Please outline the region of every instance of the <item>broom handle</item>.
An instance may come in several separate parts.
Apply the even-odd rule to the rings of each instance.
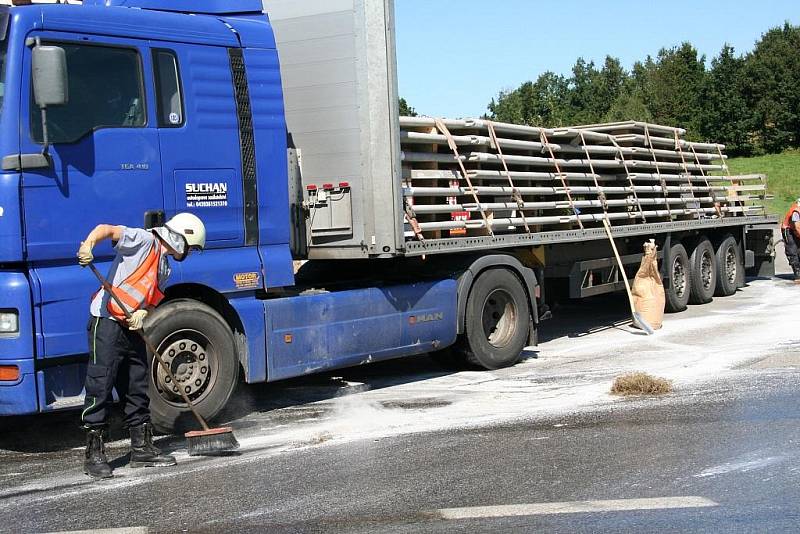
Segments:
[[[631,288],[622,262],[611,231],[610,225],[607,218],[603,218],[604,227],[610,242],[622,276],[628,297],[632,313],[636,313]]]
[[[142,330],[137,331],[145,343],[147,347],[154,356],[162,368],[166,373],[193,414],[203,428],[203,430],[209,430],[210,428],[202,416],[196,410],[188,396],[178,384],[173,372],[163,359],[157,349]],[[127,319],[131,319],[131,314],[119,298],[114,292],[110,284],[97,269],[93,263],[89,263],[89,267],[100,282],[103,288],[123,311]]]

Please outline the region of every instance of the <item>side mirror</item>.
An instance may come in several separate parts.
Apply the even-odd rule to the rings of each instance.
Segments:
[[[68,103],[68,77],[65,51],[62,47],[37,44],[32,51],[32,71],[34,98],[37,105],[42,109],[52,106],[64,105]]]

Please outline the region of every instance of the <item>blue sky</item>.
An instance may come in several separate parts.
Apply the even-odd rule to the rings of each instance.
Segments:
[[[487,103],[503,88],[512,88],[548,70],[567,75],[578,56],[601,63],[606,55],[618,56],[626,68],[648,55],[656,55],[659,49],[690,40],[710,61],[727,41],[740,53],[749,51],[764,31],[786,21],[800,25],[800,0],[668,0],[656,2],[637,0],[574,0],[565,2],[556,0],[396,0],[398,59],[400,92],[419,113],[449,117],[477,116],[485,112]]]

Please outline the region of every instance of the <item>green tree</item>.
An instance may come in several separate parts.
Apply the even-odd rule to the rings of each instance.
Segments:
[[[566,125],[567,98],[569,89],[567,80],[563,77],[549,71],[539,76],[536,82],[525,82],[518,89],[501,92],[488,106],[489,118],[504,122],[549,127]]]
[[[604,117],[603,121],[612,122],[628,121],[653,122],[652,114],[648,108],[641,90],[634,85],[631,80],[625,86],[613,102],[609,110]]]
[[[600,71],[598,93],[598,104],[597,109],[600,120],[609,113],[614,103],[629,90],[629,75],[622,66],[619,59],[607,55],[603,67]]]
[[[578,59],[572,70],[572,77],[569,81],[570,86],[569,99],[568,122],[572,124],[587,124],[601,122],[609,112],[612,105],[622,92],[628,75],[617,58],[607,56],[602,69],[598,70],[593,62],[587,62],[582,58]]]
[[[705,140],[726,144],[729,155],[747,155],[753,151],[752,137],[749,132],[752,127],[753,115],[744,97],[743,79],[746,59],[735,56],[734,48],[729,45],[725,45],[718,56],[713,59],[702,95],[703,110],[700,119],[700,133]]]
[[[686,128],[689,140],[707,140],[725,143],[731,155],[781,151],[787,148],[800,146],[800,27],[787,24],[765,32],[752,53],[737,58],[733,48],[726,45],[706,69],[705,58],[688,42],[676,47],[662,49],[655,58],[649,56],[638,62],[627,73],[617,58],[607,57],[601,69],[593,62],[578,58],[568,78],[547,71],[534,82],[526,82],[515,89],[501,92],[489,105],[489,118],[516,123],[550,127],[609,121],[633,120],[653,122]]]
[[[399,108],[400,116],[418,117],[418,115],[415,109],[409,105],[405,98],[400,97],[399,102]]]
[[[753,133],[759,146],[767,152],[778,152],[790,147],[797,147],[800,142],[800,26],[793,26],[787,23],[783,27],[773,28],[763,35],[753,51],[746,59],[743,78],[744,98],[753,115],[751,122]]]
[[[661,49],[655,63],[645,64],[640,74],[645,76],[644,87],[645,102],[653,115],[653,119],[659,123],[686,128],[690,137],[698,138],[700,125],[700,117],[702,113],[702,99],[705,82],[705,60],[690,43],[686,42],[680,46],[669,49]]]
[[[572,69],[572,76],[569,82],[570,88],[568,100],[569,104],[568,117],[569,122],[575,124],[589,124],[599,122],[598,107],[598,96],[599,74],[593,61],[587,62],[579,57]]]

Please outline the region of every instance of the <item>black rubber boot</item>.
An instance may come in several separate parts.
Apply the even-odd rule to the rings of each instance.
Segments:
[[[105,433],[105,429],[87,429],[87,445],[85,455],[84,470],[86,474],[94,478],[108,478],[112,477],[112,470],[108,463],[105,451],[104,443]]]
[[[148,422],[138,426],[130,427],[131,447],[130,468],[165,466],[172,466],[177,464],[176,459],[170,455],[163,454],[153,443],[152,425]]]
[[[791,267],[793,268],[794,278],[795,282],[800,282],[800,266],[794,265]]]

